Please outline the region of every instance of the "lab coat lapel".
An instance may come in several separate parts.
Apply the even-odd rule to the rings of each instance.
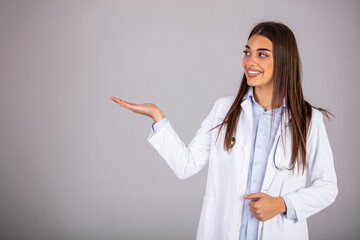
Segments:
[[[243,102],[241,104],[242,109],[247,117],[248,117],[252,124],[253,119],[253,115],[251,102],[250,101],[246,95],[245,101],[244,99]]]
[[[251,144],[253,136],[252,137],[253,119],[252,104],[250,100],[249,100],[247,96],[244,101],[241,104],[242,110],[245,114],[240,113],[240,117],[239,121],[238,126],[236,130],[236,138],[246,138],[245,142],[243,146],[241,146],[245,151],[250,152],[251,148]],[[244,131],[248,132],[248,134],[244,134]]]

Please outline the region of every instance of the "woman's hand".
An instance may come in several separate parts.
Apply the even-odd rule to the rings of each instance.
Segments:
[[[130,103],[115,97],[110,97],[110,99],[117,103],[121,106],[130,110],[136,113],[144,115],[151,117],[154,121],[155,123],[159,121],[164,118],[164,114],[161,111],[155,104],[149,103],[140,104]]]
[[[267,194],[261,192],[259,193],[250,194],[244,197],[245,199],[249,199],[253,201],[250,201],[249,206],[253,216],[258,220],[261,221],[266,221],[281,213],[286,212],[286,205],[282,197],[273,197]]]

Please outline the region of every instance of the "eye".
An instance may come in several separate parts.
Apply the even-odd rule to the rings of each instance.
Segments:
[[[265,58],[266,56],[267,58],[267,55],[263,53],[259,53],[259,57]]]
[[[245,50],[243,51],[245,56],[246,56],[250,54],[248,51]]]

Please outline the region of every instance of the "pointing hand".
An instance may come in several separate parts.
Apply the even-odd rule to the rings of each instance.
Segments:
[[[286,205],[282,197],[273,197],[267,194],[261,192],[259,193],[255,193],[245,196],[245,199],[253,200],[249,203],[250,210],[255,218],[260,221],[266,221],[283,212],[286,212]]]

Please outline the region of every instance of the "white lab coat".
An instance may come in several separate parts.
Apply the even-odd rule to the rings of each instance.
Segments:
[[[216,102],[189,145],[185,145],[173,128],[170,121],[156,133],[148,138],[149,142],[159,153],[178,177],[184,179],[196,174],[207,164],[209,164],[206,188],[197,235],[197,240],[238,240],[247,181],[252,138],[252,106],[247,96],[241,105],[243,110],[240,116],[235,136],[237,142],[228,154],[223,148],[225,127],[223,129],[216,144],[215,138],[219,128],[207,132],[213,127],[221,123],[230,107],[235,99],[235,95],[219,98]],[[289,128],[287,128],[285,139],[284,125],[279,126],[275,141],[269,156],[265,176],[261,191],[275,197],[286,195],[291,201],[296,212],[298,221],[286,218],[283,214],[279,214],[271,219],[259,224],[258,240],[264,240],[299,239],[303,240],[308,239],[307,218],[325,208],[334,202],[338,192],[336,175],[334,170],[333,157],[323,120],[323,114],[314,108],[309,134],[307,138],[307,169],[303,175],[297,175],[297,165],[295,165],[295,176],[290,170],[278,171],[274,164],[274,159],[278,167],[286,166],[291,168],[291,141]],[[281,135],[284,141],[280,139],[275,156],[274,151],[276,140]],[[306,177],[309,173],[310,183],[306,187]],[[284,123],[288,123],[287,119],[283,116]]]

